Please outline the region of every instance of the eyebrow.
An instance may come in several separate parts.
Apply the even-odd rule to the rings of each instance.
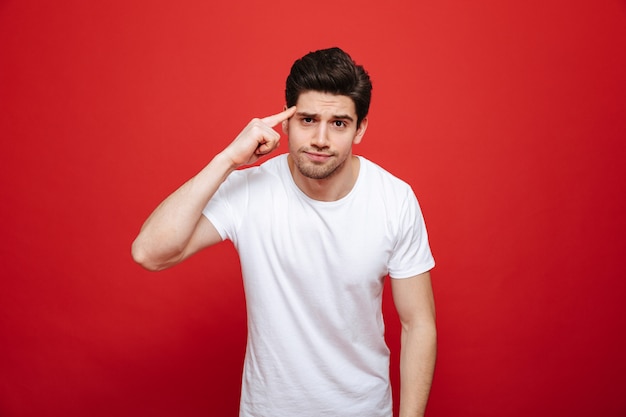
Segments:
[[[339,114],[331,116],[333,119],[346,120],[348,120],[352,122],[354,121],[353,117],[347,114]],[[319,114],[314,113],[302,112],[296,112],[296,115],[301,117],[312,118],[319,118]]]

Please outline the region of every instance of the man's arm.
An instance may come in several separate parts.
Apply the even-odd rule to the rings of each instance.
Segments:
[[[295,111],[295,106],[278,114],[261,119],[253,119],[226,149],[214,157],[208,165],[161,203],[147,219],[132,246],[132,255],[135,261],[147,269],[156,271],[170,267],[184,260],[201,249],[222,241],[221,237],[208,219],[202,215],[202,211],[222,183],[232,171],[241,166],[255,162],[258,158],[271,152],[279,146],[280,135],[272,127],[291,117]]]
[[[394,302],[402,325],[400,362],[400,417],[420,417],[424,415],[432,381],[435,364],[437,347],[434,300],[429,272],[424,273],[407,279],[391,279],[391,285]]]

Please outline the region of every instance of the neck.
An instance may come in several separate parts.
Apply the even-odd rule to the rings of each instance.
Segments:
[[[323,179],[315,179],[304,176],[298,169],[293,162],[291,156],[288,156],[288,164],[294,181],[298,187],[303,192],[309,197],[315,200],[328,202],[332,201],[336,201],[344,197],[351,191],[355,184],[359,174],[360,166],[360,160],[355,156],[351,155],[340,168],[339,166],[334,173],[328,177]]]

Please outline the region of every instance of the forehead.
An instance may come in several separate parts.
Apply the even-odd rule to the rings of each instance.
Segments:
[[[345,115],[349,115],[356,119],[356,111],[354,102],[350,97],[343,95],[339,95],[316,91],[307,91],[300,94],[296,104],[297,112],[301,112],[309,114],[330,115],[335,115],[340,114]]]

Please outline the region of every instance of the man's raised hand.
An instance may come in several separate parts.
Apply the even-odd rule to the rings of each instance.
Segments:
[[[261,119],[257,118],[253,119],[249,123],[223,152],[224,156],[228,157],[234,168],[244,165],[252,164],[262,156],[268,154],[278,147],[280,142],[280,134],[273,127],[288,119],[294,115],[296,108],[294,106],[279,113]]]

